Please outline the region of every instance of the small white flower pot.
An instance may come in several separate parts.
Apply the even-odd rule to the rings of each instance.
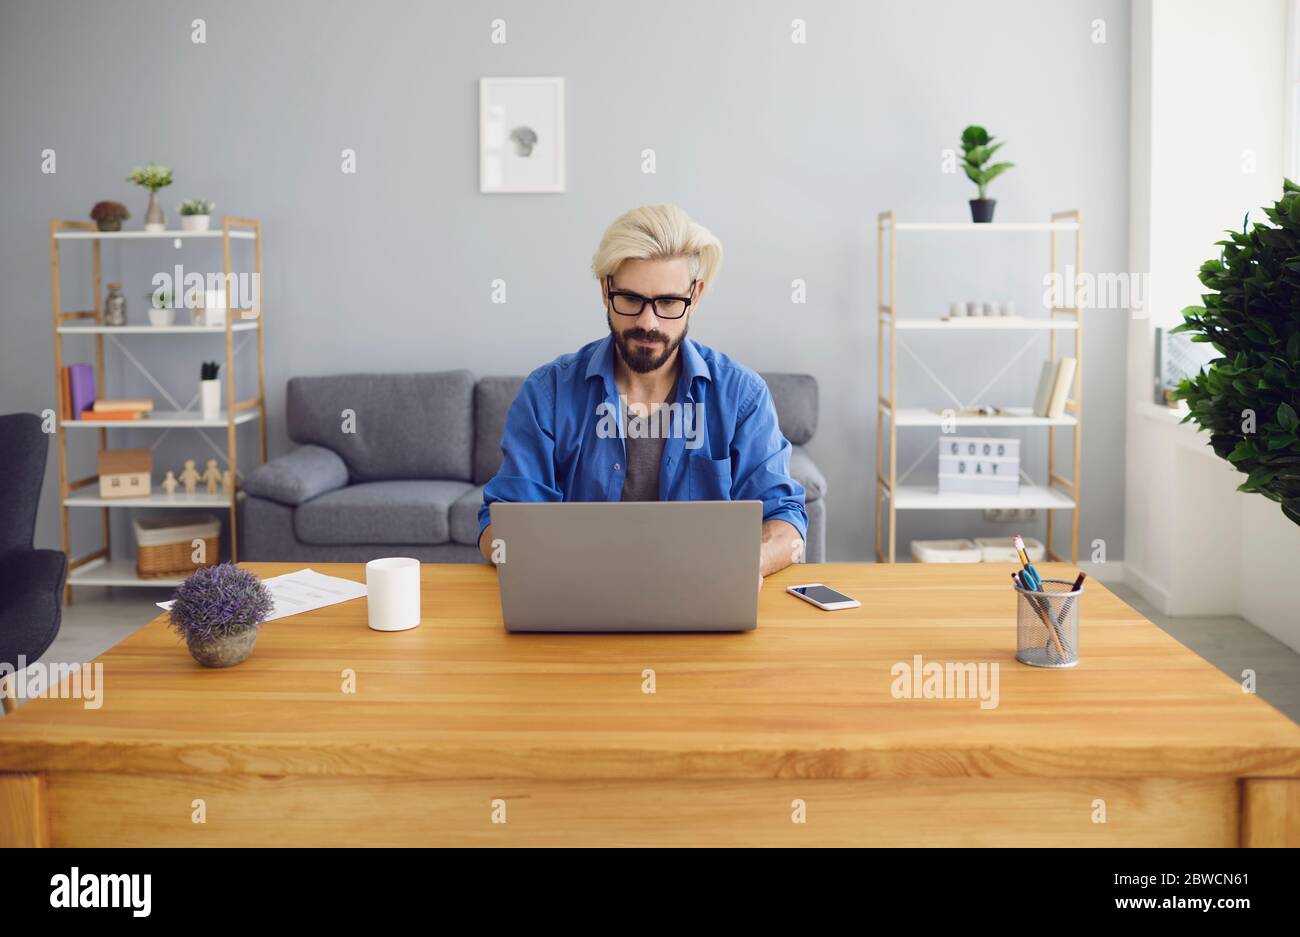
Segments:
[[[208,231],[210,223],[211,215],[181,215],[181,227],[183,231],[196,232]]]
[[[168,307],[159,308],[151,307],[148,312],[151,326],[158,327],[165,327],[173,325],[175,318],[175,309]]]
[[[221,402],[221,380],[217,379],[200,381],[200,402],[202,418],[206,420],[216,420],[220,418]]]

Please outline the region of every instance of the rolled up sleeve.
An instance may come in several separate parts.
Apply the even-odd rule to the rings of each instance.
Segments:
[[[732,496],[734,500],[762,500],[764,521],[781,520],[788,522],[806,539],[808,522],[804,488],[790,475],[789,466],[792,447],[779,428],[776,409],[767,386],[760,380],[750,400],[741,409],[732,446],[733,472]]]
[[[554,455],[555,451],[555,408],[554,399],[544,380],[534,376],[524,383],[508,411],[502,439],[503,462],[497,473],[484,488],[484,501],[479,510],[479,537],[491,522],[490,505],[499,502],[553,502],[563,500],[563,494],[557,484]]]

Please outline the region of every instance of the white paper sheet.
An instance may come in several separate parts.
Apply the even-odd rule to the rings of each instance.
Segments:
[[[273,607],[266,619],[267,622],[363,597],[367,594],[366,584],[321,574],[308,567],[298,571],[262,580],[273,598]],[[170,610],[174,601],[156,603],[161,609]]]

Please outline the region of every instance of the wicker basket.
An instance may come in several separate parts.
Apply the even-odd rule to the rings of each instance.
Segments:
[[[220,519],[208,514],[196,514],[181,517],[136,519],[133,524],[137,543],[137,573],[141,578],[187,576],[199,567],[215,565],[218,561],[220,542]],[[206,562],[199,564],[193,562],[193,542],[196,538],[204,541]]]

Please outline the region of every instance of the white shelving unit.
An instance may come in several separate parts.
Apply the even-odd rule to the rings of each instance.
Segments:
[[[185,577],[142,578],[137,575],[134,562],[130,560],[111,560],[101,556],[88,561],[69,574],[69,585],[91,586],[138,587],[177,587]]]
[[[1004,320],[994,317],[979,317],[947,320],[939,319],[899,319],[895,325],[891,317],[885,316],[887,323],[894,324],[899,331],[925,330],[934,331],[965,331],[978,332],[1001,331],[1035,331],[1046,330],[1069,331],[1078,329],[1078,323],[1048,319],[1014,319]]]
[[[262,266],[260,222],[226,215],[220,228],[199,233],[177,230],[157,232],[135,231],[102,232],[86,222],[52,221],[49,228],[51,265],[55,379],[59,401],[58,447],[62,546],[70,562],[64,601],[71,603],[73,585],[162,587],[179,585],[183,578],[142,578],[137,575],[134,560],[112,557],[110,515],[112,508],[223,509],[230,513],[225,532],[232,561],[237,559],[237,510],[240,500],[236,427],[259,421],[259,463],[266,458],[264,315],[260,283]],[[101,243],[117,241],[126,243],[170,240],[179,249],[189,240],[222,241],[224,281],[229,283],[232,273],[231,243],[235,241],[252,241],[257,296],[251,313],[226,308],[223,326],[198,326],[189,324],[105,326]],[[212,444],[230,467],[236,482],[232,493],[167,494],[158,490],[146,497],[100,498],[97,474],[70,481],[68,469],[68,438],[84,438],[86,430],[98,430],[98,449],[108,448],[108,430],[157,430],[165,433],[175,429],[226,430],[226,451]],[[133,364],[172,408],[155,410],[136,420],[64,419],[63,338],[86,335],[94,340],[97,399],[105,397],[105,338]],[[174,337],[180,335],[224,336],[224,373],[225,408],[216,419],[206,419],[170,394],[134,357],[120,339],[126,336]],[[73,311],[63,310],[60,276],[60,244],[84,241],[91,245],[93,308]],[[257,395],[244,400],[235,400],[235,336],[247,332],[244,341],[255,340],[257,357]],[[82,555],[74,555],[71,540],[70,510],[97,509],[101,512],[102,546]]]
[[[106,326],[90,324],[59,325],[57,332],[61,335],[133,335],[224,334],[226,330],[224,326],[175,325],[165,326],[140,325]],[[251,331],[257,329],[257,323],[241,319],[231,324],[231,332],[236,333]]]
[[[1068,557],[1075,564],[1078,558],[1081,447],[1082,323],[1079,287],[1074,285],[1069,305],[1054,305],[1045,317],[1001,319],[993,318],[952,319],[901,317],[897,295],[897,235],[906,232],[935,232],[990,237],[1009,232],[1041,232],[1050,234],[1051,271],[1059,276],[1057,238],[1063,234],[1074,236],[1073,270],[1083,270],[1081,213],[1075,210],[1054,213],[1046,223],[900,223],[892,210],[878,214],[877,293],[877,403],[875,551],[877,562],[896,562],[897,512],[912,510],[978,511],[992,509],[1042,509],[1047,515],[1046,543],[1049,559],[1062,560],[1066,554],[1055,549],[1054,511],[1070,511],[1071,517]],[[950,333],[1047,331],[1052,361],[1056,361],[1058,334],[1072,339],[1072,354],[1078,360],[1073,389],[1064,414],[1055,418],[1036,417],[1029,409],[989,416],[949,415],[930,409],[898,406],[897,387],[898,350],[900,345],[940,387],[951,395],[920,357],[901,341],[898,333],[912,331]],[[937,428],[947,433],[1002,427],[1044,428],[1048,435],[1048,469],[1045,484],[1026,479],[1014,496],[938,492],[936,487],[906,484],[907,477],[921,460],[899,475],[897,460],[899,428]],[[1071,431],[1073,474],[1068,479],[1057,471],[1056,430]],[[952,408],[954,414],[971,408],[966,405]]]
[[[126,429],[195,428],[225,428],[231,422],[236,426],[259,419],[259,412],[253,408],[235,413],[233,422],[225,411],[221,411],[216,419],[206,419],[197,411],[156,410],[136,420],[87,419],[71,420],[63,424],[64,428],[81,430],[99,428]]]

